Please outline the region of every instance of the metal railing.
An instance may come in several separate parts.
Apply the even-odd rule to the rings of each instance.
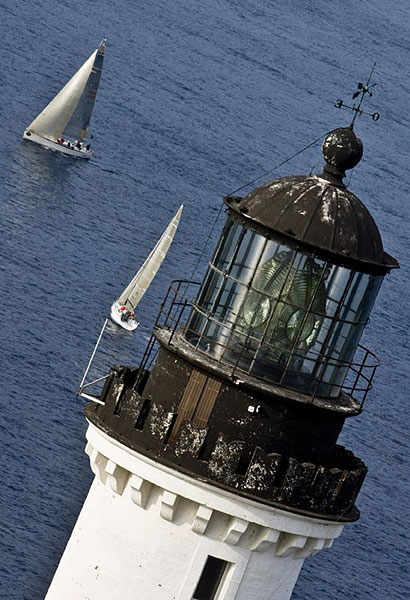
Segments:
[[[187,318],[193,309],[209,322],[225,327],[227,322],[221,322],[213,315],[208,314],[185,296],[189,285],[199,289],[199,283],[194,283],[183,280],[173,280],[161,305],[154,326],[154,331],[159,328],[169,331],[168,344],[178,346],[188,344],[202,356],[227,368],[232,379],[237,381],[244,374],[266,383],[278,384],[283,387],[294,390],[310,397],[312,403],[317,398],[335,400],[343,394],[349,397],[362,407],[367,395],[371,389],[375,372],[380,363],[378,357],[368,349],[361,345],[357,347],[354,361],[339,360],[333,355],[322,354],[311,349],[304,353],[295,351],[291,354],[293,359],[315,363],[315,374],[298,372],[289,368],[290,362],[286,362],[286,369],[282,369],[277,379],[262,375],[263,370],[272,372],[272,361],[257,359],[259,368],[255,370],[255,361],[249,358],[249,339],[232,354],[232,347],[227,344],[208,337],[202,333],[199,342],[194,343],[193,331],[187,329]],[[146,371],[150,369],[158,351],[158,345],[153,333],[148,343],[139,368],[140,375],[136,385]],[[325,380],[330,368],[342,372],[341,383]],[[279,347],[266,343],[266,350],[277,351]],[[304,389],[302,383],[309,380],[308,389]],[[218,347],[218,352],[213,353],[208,349]],[[292,376],[295,380],[297,373],[298,384],[292,383]],[[238,338],[241,334],[233,328],[233,332]]]

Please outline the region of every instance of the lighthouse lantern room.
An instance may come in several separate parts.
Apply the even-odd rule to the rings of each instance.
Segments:
[[[323,149],[327,163],[321,176],[290,177],[267,183],[244,198],[227,197],[228,219],[191,316],[185,338],[195,348],[222,364],[231,365],[250,376],[288,388],[316,398],[339,398],[343,395],[345,379],[384,275],[396,263],[384,251],[378,229],[368,210],[343,184],[344,169],[353,167],[362,157],[362,144],[351,129],[338,129],[326,138]]]
[[[379,360],[359,343],[384,275],[399,264],[384,251],[378,228],[366,207],[343,183],[346,169],[356,166],[362,155],[362,144],[351,127],[331,131],[322,145],[326,164],[320,175],[288,177],[269,182],[244,197],[226,196],[227,220],[204,279],[192,302],[185,298],[186,282],[173,281],[160,310],[153,332],[140,366],[112,366],[97,401],[88,404],[85,410],[88,422],[87,449],[95,478],[49,590],[46,600],[289,600],[304,559],[331,545],[346,525],[360,517],[355,501],[367,471],[363,461],[336,441],[346,418],[360,413]]]

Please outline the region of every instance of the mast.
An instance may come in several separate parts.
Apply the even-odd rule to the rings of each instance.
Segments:
[[[105,45],[106,41],[104,37],[96,53],[93,65],[83,92],[77,105],[68,123],[64,130],[64,134],[75,139],[85,139],[88,133],[88,129],[95,103],[100,82],[105,52]]]

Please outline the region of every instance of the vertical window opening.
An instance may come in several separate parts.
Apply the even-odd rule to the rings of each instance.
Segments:
[[[208,556],[201,575],[192,598],[192,600],[216,600],[218,591],[221,587],[224,576],[230,563],[212,556]]]
[[[142,431],[143,429],[150,410],[151,403],[149,399],[145,399],[139,415],[137,420],[134,426],[135,429]]]

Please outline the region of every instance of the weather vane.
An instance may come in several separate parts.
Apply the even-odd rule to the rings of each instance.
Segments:
[[[370,85],[370,82],[376,63],[375,63],[372,68],[366,84],[358,83],[358,87],[356,91],[352,94],[352,99],[356,99],[360,96],[359,104],[356,107],[356,103],[352,106],[346,105],[342,99],[338,99],[335,105],[338,108],[346,108],[353,111],[354,115],[350,127],[352,128],[354,124],[355,120],[358,115],[366,115],[371,116],[373,121],[378,121],[381,115],[377,112],[371,113],[362,110],[361,106],[366,95],[373,96],[372,88],[376,86],[376,83]]]

